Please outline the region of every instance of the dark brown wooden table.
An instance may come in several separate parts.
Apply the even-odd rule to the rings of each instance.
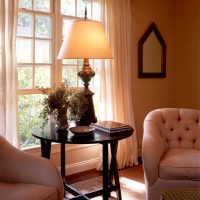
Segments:
[[[57,131],[54,124],[50,124],[42,129],[40,128],[34,128],[32,131],[32,135],[37,138],[41,140],[41,156],[50,159],[51,145],[52,142],[59,143],[61,144],[61,175],[65,180],[65,144],[91,144],[98,143],[102,145],[103,165],[103,187],[102,189],[83,194],[73,188],[69,184],[64,183],[65,190],[76,196],[72,199],[87,199],[95,197],[103,194],[103,200],[108,200],[111,191],[117,191],[118,200],[122,199],[121,195],[121,191],[120,187],[118,170],[116,157],[118,144],[118,141],[127,138],[131,136],[133,132],[133,128],[128,131],[122,131],[112,136],[104,134],[101,134],[95,130],[91,136],[76,136],[69,131]],[[111,153],[111,157],[110,170],[108,170],[108,145],[110,144]],[[114,177],[114,184],[113,182]]]

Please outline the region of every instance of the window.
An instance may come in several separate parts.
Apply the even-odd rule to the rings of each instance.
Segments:
[[[77,73],[82,67],[82,60],[68,59],[60,61],[56,59],[60,47],[65,34],[71,22],[72,21],[78,18],[83,18],[85,5],[84,0],[22,0],[18,0],[17,13],[17,37],[16,41],[17,61],[18,87],[18,105],[19,127],[21,148],[34,145],[39,142],[31,136],[31,128],[38,126],[42,124],[39,114],[42,108],[41,101],[43,97],[37,87],[55,87],[65,79],[66,79],[69,87],[82,87],[83,85],[81,80],[77,77]],[[98,112],[98,100],[99,96],[98,92],[99,84],[99,67],[102,61],[96,60],[90,60],[90,64],[97,75],[92,80],[90,84],[91,90],[95,91],[94,100],[96,115]],[[101,19],[101,0],[87,0],[87,4],[88,18],[100,21]]]

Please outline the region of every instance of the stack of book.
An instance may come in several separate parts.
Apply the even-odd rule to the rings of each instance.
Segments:
[[[121,123],[113,121],[98,121],[97,123],[93,123],[89,126],[91,126],[100,133],[103,133],[111,135],[114,134],[120,133],[124,131],[129,131],[133,130],[131,126],[126,124]]]

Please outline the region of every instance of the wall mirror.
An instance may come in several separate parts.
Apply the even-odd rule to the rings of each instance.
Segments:
[[[155,24],[156,23],[152,23],[147,29],[139,41],[138,50],[138,56],[139,54],[138,63],[138,77],[141,78],[162,78],[166,77],[166,45],[160,33]]]

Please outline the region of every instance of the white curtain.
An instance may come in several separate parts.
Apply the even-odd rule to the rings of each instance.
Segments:
[[[113,53],[113,60],[106,62],[104,67],[102,67],[101,86],[102,86],[101,91],[102,102],[101,109],[101,113],[100,115],[102,120],[111,120],[120,122],[125,123],[130,125],[134,128],[134,132],[132,136],[119,142],[117,155],[118,167],[120,169],[128,166],[137,165],[138,163],[137,140],[134,119],[133,102],[132,85],[133,85],[131,77],[133,77],[132,70],[131,58],[132,54],[131,45],[131,19],[130,0],[104,0],[104,23],[106,32],[110,43],[111,49]],[[102,164],[101,155],[100,160],[97,168],[101,170]]]
[[[1,121],[0,128],[0,134],[5,138],[13,145],[17,147],[19,146],[18,134],[17,127],[17,107],[16,84],[16,76],[15,41],[15,1],[11,0],[0,0],[0,123]]]

